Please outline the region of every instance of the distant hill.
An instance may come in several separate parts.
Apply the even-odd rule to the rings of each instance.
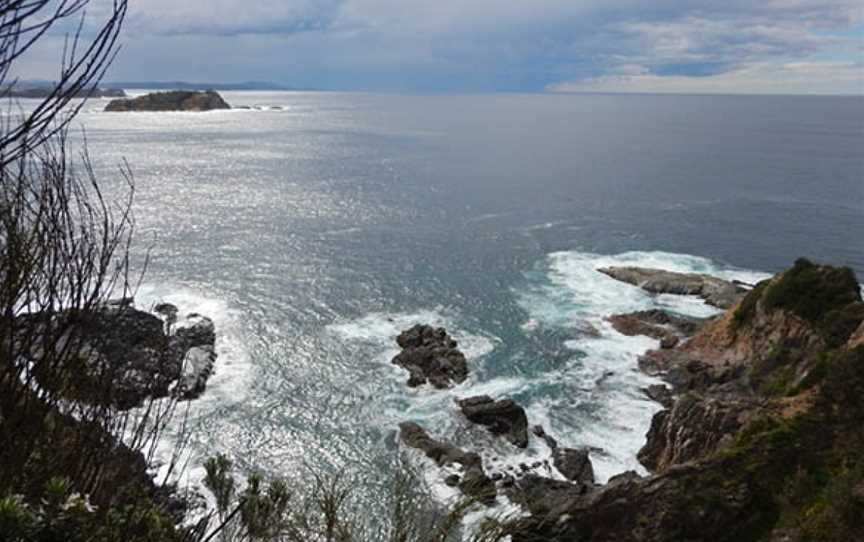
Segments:
[[[116,89],[141,89],[164,90],[202,90],[235,91],[253,90],[262,91],[274,91],[307,90],[283,85],[271,82],[260,82],[256,81],[236,83],[209,83],[178,81],[139,81],[135,82],[107,82],[102,84],[105,88]]]
[[[47,83],[35,84],[33,83],[19,84],[13,87],[5,87],[0,90],[0,98],[22,98],[41,99],[49,97],[53,91],[53,83]],[[88,89],[76,93],[74,97],[81,98],[87,97],[94,98],[122,98],[126,96],[125,91],[121,88],[105,88],[102,87],[90,90]]]

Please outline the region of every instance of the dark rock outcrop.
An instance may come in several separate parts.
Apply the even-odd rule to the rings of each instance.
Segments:
[[[747,290],[735,283],[704,274],[688,273],[680,273],[657,269],[634,267],[610,267],[598,269],[598,271],[618,280],[637,286],[651,293],[663,293],[683,295],[695,295],[704,299],[708,304],[725,309],[730,308],[746,294]]]
[[[204,111],[224,109],[230,109],[230,107],[216,91],[170,91],[149,94],[131,99],[120,99],[111,101],[105,108],[105,112],[156,111]]]
[[[456,401],[463,413],[471,421],[486,426],[492,434],[502,435],[517,447],[524,448],[528,446],[528,423],[525,409],[510,399],[504,399],[496,401],[487,396],[476,396]]]
[[[506,493],[510,500],[522,506],[534,515],[544,515],[561,506],[561,502],[568,502],[579,497],[588,491],[588,485],[561,481],[532,474],[527,474],[523,477],[515,480],[513,484],[506,489]]]
[[[661,349],[671,349],[678,345],[682,339],[692,335],[707,321],[697,318],[674,315],[662,310],[655,309],[615,315],[606,318],[618,332],[629,336],[644,335],[661,341]]]
[[[568,480],[588,486],[594,485],[594,473],[588,449],[580,449],[562,448],[558,447],[553,452],[553,462],[556,469]]]
[[[433,439],[421,426],[412,422],[405,422],[400,424],[400,438],[405,445],[421,451],[440,466],[460,465],[463,469],[463,473],[459,482],[449,476],[451,483],[456,483],[464,494],[489,506],[494,505],[497,493],[494,483],[485,473],[480,456],[472,452],[466,452],[450,444]]]
[[[464,355],[457,347],[457,342],[451,338],[443,328],[436,328],[425,325],[417,325],[401,333],[397,338],[397,342],[403,350],[391,362],[404,368],[410,372],[408,386],[415,387],[428,383],[439,389],[448,388],[465,380],[468,375],[467,361]]]
[[[48,318],[38,314],[21,316],[22,329],[38,334],[43,326],[68,326],[75,331],[81,343],[75,346],[79,352],[75,367],[69,367],[70,381],[67,392],[86,402],[114,405],[122,410],[140,405],[146,398],[159,398],[174,394],[183,399],[193,399],[202,393],[212,372],[216,357],[214,324],[210,319],[199,315],[191,315],[178,324],[171,326],[157,316],[134,308],[130,300],[109,302],[89,312],[65,313]],[[59,350],[66,347],[66,338],[53,347]],[[39,350],[30,354],[37,360],[45,357]],[[37,366],[36,374],[38,380],[40,372]]]

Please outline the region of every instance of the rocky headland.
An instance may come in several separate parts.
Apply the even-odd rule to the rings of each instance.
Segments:
[[[642,333],[663,340],[668,332],[683,336],[679,345],[646,352],[639,366],[666,379],[671,388],[652,391],[666,408],[655,416],[638,459],[652,473],[644,478],[629,472],[581,495],[565,495],[545,511],[522,520],[513,541],[748,541],[861,540],[864,535],[864,461],[859,449],[864,443],[864,334],[864,309],[860,287],[852,271],[799,260],[791,269],[755,286],[721,315],[696,327],[675,325],[677,317],[661,318],[651,314]],[[689,295],[704,295],[704,288],[666,286]]]
[[[192,111],[196,112],[205,111],[231,109],[230,105],[215,91],[167,91],[148,94],[130,99],[122,99],[112,100],[105,108],[105,112],[119,112],[142,111],[158,112],[175,111]]]
[[[402,442],[424,451],[441,465],[457,462],[475,483],[463,494],[491,505],[499,495],[522,506],[527,515],[511,525],[513,542],[549,541],[572,542],[628,541],[763,541],[776,542],[864,540],[864,366],[864,304],[859,283],[850,269],[818,265],[802,259],[789,270],[750,288],[704,275],[685,275],[652,270],[600,271],[653,292],[700,296],[713,305],[728,308],[721,316],[699,320],[656,310],[608,317],[620,333],[647,335],[660,341],[660,348],[646,352],[639,361],[640,368],[667,381],[644,391],[665,408],[654,417],[638,459],[651,474],[623,473],[600,485],[595,484],[589,449],[564,449],[539,425],[528,432],[524,410],[512,401],[481,396],[457,401],[469,421],[481,424],[518,447],[535,437],[547,444],[553,469],[526,465],[517,476],[485,470],[481,456],[430,438],[417,424],[402,424]]]

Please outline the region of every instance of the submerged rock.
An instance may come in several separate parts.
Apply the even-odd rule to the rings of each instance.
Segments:
[[[426,325],[416,325],[397,336],[397,342],[403,350],[392,359],[392,363],[404,368],[410,372],[408,386],[415,387],[428,383],[439,389],[448,388],[465,380],[468,374],[467,360],[464,355],[457,347],[457,342],[451,338],[443,328],[436,328]]]
[[[709,304],[724,309],[730,308],[746,294],[747,290],[735,283],[707,275],[694,273],[679,273],[658,269],[635,267],[608,267],[597,270],[613,278],[639,287],[651,293],[663,293],[683,295],[696,295],[701,297]]]
[[[105,108],[105,112],[154,111],[203,111],[223,109],[230,109],[230,107],[216,91],[170,91],[153,93],[131,99],[122,99],[112,100]]]
[[[486,426],[494,434],[504,435],[514,445],[521,448],[527,447],[528,441],[528,423],[525,409],[510,399],[494,400],[488,396],[476,396],[456,401],[469,421]]]

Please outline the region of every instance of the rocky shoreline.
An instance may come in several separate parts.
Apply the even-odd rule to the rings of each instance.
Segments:
[[[655,293],[702,296],[706,303],[727,309],[722,315],[701,320],[655,310],[611,316],[607,319],[621,334],[649,336],[660,341],[659,348],[645,353],[638,361],[640,369],[667,382],[647,389],[645,395],[665,407],[653,419],[637,459],[651,474],[622,473],[601,486],[594,483],[589,450],[558,448],[556,439],[537,425],[529,434],[524,409],[507,398],[471,397],[456,402],[469,421],[481,424],[518,447],[525,447],[530,434],[548,444],[553,471],[547,464],[543,474],[527,465],[517,476],[485,471],[479,455],[462,449],[445,457],[470,457],[465,461],[435,459],[441,465],[456,462],[464,476],[455,481],[465,496],[491,506],[500,495],[519,505],[530,515],[517,521],[513,542],[536,540],[590,542],[613,540],[675,541],[756,540],[806,540],[808,526],[784,522],[781,513],[801,513],[795,504],[776,494],[790,476],[807,476],[796,469],[848,451],[843,431],[855,432],[843,426],[824,427],[833,422],[835,397],[824,394],[832,375],[825,367],[827,359],[864,363],[864,309],[859,284],[850,270],[798,261],[793,268],[753,287],[706,276],[634,268],[597,270]],[[430,438],[417,424],[401,424],[401,442],[434,458],[450,445]],[[776,442],[778,427],[793,433],[813,418],[822,418],[823,440],[802,452],[796,440]],[[856,507],[864,502],[864,482],[859,482]],[[771,463],[781,457],[786,464]],[[415,437],[420,431],[428,440]]]

